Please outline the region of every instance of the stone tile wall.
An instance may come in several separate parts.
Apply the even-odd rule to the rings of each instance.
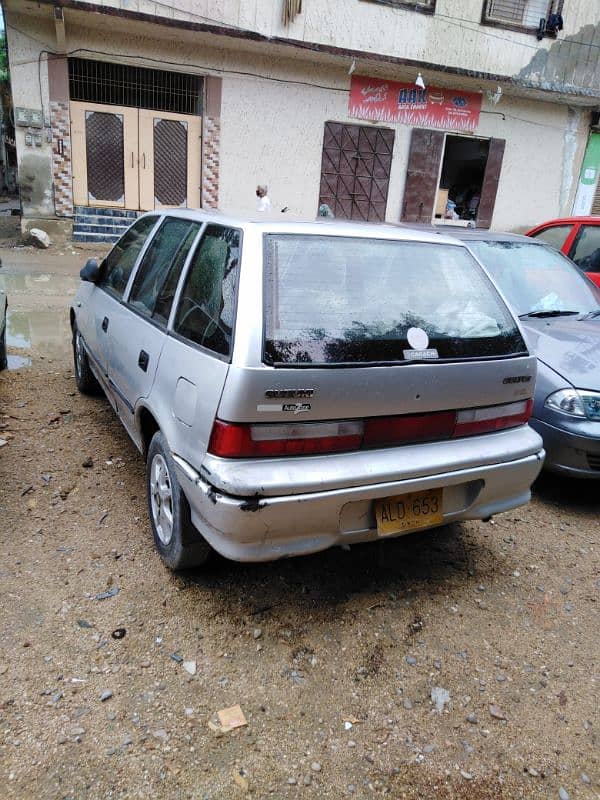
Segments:
[[[203,122],[202,147],[202,208],[217,208],[219,199],[219,169],[220,147],[220,118],[205,115]]]
[[[52,100],[50,104],[50,116],[52,132],[52,165],[54,188],[55,213],[59,216],[73,216],[72,176],[70,122],[69,102]]]

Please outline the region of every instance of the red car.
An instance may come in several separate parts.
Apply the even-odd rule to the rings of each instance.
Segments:
[[[588,276],[596,285],[600,286],[600,216],[583,216],[558,219],[552,220],[537,226],[528,231],[526,235],[543,241],[561,251],[575,262]]]

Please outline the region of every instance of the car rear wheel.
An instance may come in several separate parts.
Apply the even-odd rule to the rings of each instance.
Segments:
[[[89,361],[81,335],[75,325],[73,328],[73,349],[75,378],[77,387],[81,393],[89,395],[97,395],[101,393],[101,388],[89,365]]]
[[[173,460],[163,434],[159,430],[153,437],[148,450],[147,459],[147,486],[148,508],[155,545],[163,561],[170,569],[177,570],[200,566],[206,562],[212,552],[210,546],[193,526],[191,521],[189,505],[178,481]]]

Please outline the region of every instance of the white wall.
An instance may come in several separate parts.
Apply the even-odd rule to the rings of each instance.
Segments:
[[[225,210],[254,213],[256,183],[268,183],[274,208],[289,206],[295,215],[314,218],[318,203],[323,132],[325,121],[354,122],[347,114],[349,79],[346,65],[333,62],[329,64],[269,55],[262,44],[258,53],[214,46],[223,42],[183,31],[175,37],[171,29],[120,21],[120,28],[109,25],[112,18],[99,15],[78,15],[86,24],[67,24],[67,49],[86,48],[115,54],[115,59],[144,64],[133,57],[144,56],[180,63],[181,67],[223,75],[220,175],[220,206]],[[563,168],[568,109],[561,105],[516,98],[507,90],[498,106],[492,106],[484,99],[483,112],[476,135],[506,139],[506,148],[493,224],[498,229],[522,229],[568,210],[563,183],[572,196],[587,135],[588,115],[580,115],[574,129],[572,123],[567,135],[568,160]],[[53,30],[40,25],[38,17],[10,14],[7,22],[34,36],[11,55],[16,104],[39,104],[37,84],[37,55],[43,46],[38,40],[51,42]],[[411,129],[403,125],[394,125],[396,135],[387,211],[388,221],[399,220],[405,180]],[[250,72],[279,79],[274,81],[254,76],[233,75],[232,71]],[[385,72],[391,80],[407,78],[390,69]],[[296,81],[328,87],[320,88],[285,81]],[[19,64],[19,60],[36,63]]]
[[[224,208],[251,213],[254,207],[253,190],[257,182],[267,182],[274,207],[288,206],[305,217],[314,216],[318,205],[323,129],[326,121],[372,124],[351,118],[347,114],[347,94],[305,87],[294,87],[232,77],[224,81],[222,127],[221,197]],[[498,107],[484,105],[484,109],[502,110],[506,117],[482,114],[476,136],[504,138],[506,147],[492,227],[500,229],[522,229],[559,214],[562,176],[562,159],[567,109],[556,105],[505,98]],[[395,130],[395,144],[387,207],[387,221],[398,221],[400,217],[411,132],[409,127],[398,124],[385,126]],[[586,130],[584,126],[578,133],[581,146],[585,144]],[[331,82],[332,74],[329,70],[320,77]],[[345,81],[342,74],[336,79],[341,86]]]
[[[194,22],[213,22],[255,31],[267,36],[275,36],[442,64],[494,74],[515,75],[532,60],[537,53],[551,48],[555,41],[547,37],[539,43],[532,34],[479,25],[484,0],[437,0],[435,15],[423,14],[410,9],[360,0],[303,0],[303,11],[288,27],[282,24],[282,0],[163,0],[159,3],[148,0],[87,0],[97,4],[143,13],[153,16],[174,18]],[[599,26],[598,0],[578,0],[565,3],[565,28],[560,37],[572,36],[588,42],[590,34],[581,31],[584,26]],[[589,48],[580,47],[581,60],[589,67]],[[577,50],[575,46],[565,56],[570,65]],[[596,93],[600,95],[600,87],[595,85]]]

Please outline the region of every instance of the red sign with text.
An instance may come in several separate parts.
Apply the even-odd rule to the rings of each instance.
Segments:
[[[482,98],[481,94],[452,89],[427,86],[424,90],[411,83],[403,83],[364,76],[352,76],[349,100],[349,115],[357,118],[389,122],[398,122],[414,126],[420,126],[473,132],[478,124],[481,110]]]

